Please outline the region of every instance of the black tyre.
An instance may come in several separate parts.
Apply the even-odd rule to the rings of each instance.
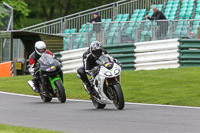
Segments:
[[[65,89],[61,82],[59,81],[61,80],[57,80],[56,82],[55,80],[55,84],[57,88],[58,94],[57,93],[58,99],[61,103],[65,103],[66,102],[66,98]]]
[[[93,97],[92,100],[93,104],[97,109],[101,109],[105,108],[106,104],[102,104],[97,102]]]
[[[41,94],[40,95],[43,102],[49,102],[53,99],[48,97],[47,97]]]
[[[113,102],[117,109],[122,110],[123,109],[125,104],[124,103],[124,98],[122,90],[120,84],[115,84],[114,86],[113,84],[113,89],[114,97]]]

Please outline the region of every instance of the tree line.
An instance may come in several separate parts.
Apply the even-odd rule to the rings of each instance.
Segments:
[[[118,0],[0,0],[0,5],[1,3],[5,2],[14,8],[14,29],[20,29],[24,27],[36,24],[42,22],[46,21],[60,17],[74,13],[92,8],[106,4],[117,1]],[[0,11],[0,27],[2,21],[5,14]]]

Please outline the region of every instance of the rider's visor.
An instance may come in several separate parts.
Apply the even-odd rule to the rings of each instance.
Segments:
[[[100,57],[102,53],[102,49],[96,49],[98,50],[94,50],[93,53],[95,55],[98,57]]]
[[[46,51],[46,49],[39,49],[39,52],[42,53]]]

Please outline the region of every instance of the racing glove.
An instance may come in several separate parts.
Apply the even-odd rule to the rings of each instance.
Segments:
[[[36,74],[40,68],[41,67],[35,67],[34,70],[35,75]]]
[[[33,66],[35,65],[31,65],[29,69],[29,71],[33,76],[34,72],[34,70]]]
[[[29,71],[31,74],[32,75],[33,75],[38,72],[39,68],[40,67],[34,67],[34,64],[30,66]]]
[[[113,59],[115,63],[119,65],[121,67],[122,67],[122,63],[120,63],[117,59]]]
[[[55,56],[54,58],[60,62],[61,63],[63,62],[58,58]]]

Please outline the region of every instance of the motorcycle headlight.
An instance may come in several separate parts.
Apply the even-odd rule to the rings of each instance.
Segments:
[[[117,69],[114,71],[115,75],[117,75],[121,72],[119,71],[121,70]]]
[[[108,71],[104,73],[106,76],[112,76],[112,73]]]

